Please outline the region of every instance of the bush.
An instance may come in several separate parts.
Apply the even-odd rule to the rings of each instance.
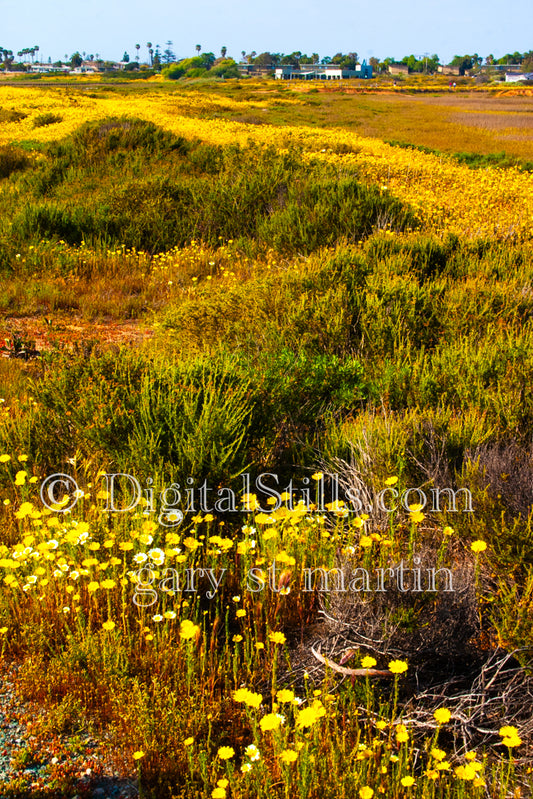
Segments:
[[[30,163],[30,159],[24,151],[10,146],[5,146],[0,148],[0,178],[4,178],[9,177],[12,173],[26,169]]]
[[[60,115],[49,112],[38,115],[34,118],[33,123],[33,127],[36,128],[42,127],[61,122],[64,118]]]

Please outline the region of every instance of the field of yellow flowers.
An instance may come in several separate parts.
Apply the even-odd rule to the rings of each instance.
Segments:
[[[235,107],[261,113],[262,104],[256,100],[236,100],[207,93],[145,91],[139,96],[100,91],[96,94],[65,88],[44,90],[0,87],[0,107],[8,111],[17,111],[27,115],[18,121],[4,122],[0,131],[0,143],[20,142],[27,139],[42,142],[54,141],[72,132],[84,121],[124,115],[150,120],[165,129],[187,137],[198,137],[213,144],[246,143],[250,140],[284,149],[290,145],[300,146],[307,157],[329,161],[340,171],[354,166],[363,179],[379,185],[384,192],[390,192],[409,203],[417,210],[425,228],[434,232],[453,231],[475,237],[494,236],[503,239],[530,239],[533,229],[533,177],[516,169],[474,171],[443,156],[396,148],[375,139],[369,139],[340,130],[331,131],[302,127],[282,129],[267,125],[247,125],[205,117],[209,115],[216,116],[218,107]],[[35,118],[44,113],[56,113],[62,120],[53,124],[34,128]],[[303,102],[297,98],[289,98],[292,104]],[[268,97],[262,106],[267,107]]]
[[[150,81],[137,89],[109,86],[0,87],[0,309],[6,337],[0,361],[0,583],[0,666],[28,708],[32,738],[0,761],[0,796],[91,797],[104,770],[96,758],[74,767],[85,740],[97,737],[116,773],[131,782],[134,794],[157,799],[322,799],[527,797],[533,786],[532,672],[533,542],[531,530],[533,403],[533,174],[521,165],[472,169],[448,155],[399,147],[340,128],[256,124],[258,116],[278,99],[257,93],[238,99],[205,86],[178,89]],[[90,338],[88,321],[133,327],[139,319],[152,333],[129,347]],[[56,757],[41,756],[53,735],[63,741]],[[296,91],[282,101],[297,110],[307,99]],[[222,118],[236,110],[250,115],[250,124]]]

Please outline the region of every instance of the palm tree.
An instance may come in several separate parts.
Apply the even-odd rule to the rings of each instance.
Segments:
[[[140,58],[139,56],[140,44],[135,44],[136,51],[137,49],[136,61],[139,62]]]
[[[146,46],[148,50],[150,59],[150,64],[153,65],[153,56],[152,41],[151,43],[150,41],[146,43]]]
[[[221,49],[221,55],[223,59],[225,59],[227,51],[227,47],[225,46],[224,45]]]
[[[197,44],[195,48],[199,56],[201,49],[202,49],[200,44]]]

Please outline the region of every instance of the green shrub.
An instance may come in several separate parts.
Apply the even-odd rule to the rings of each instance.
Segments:
[[[51,112],[47,112],[36,116],[33,121],[33,127],[36,128],[42,127],[61,122],[63,119],[62,115],[55,114]]]
[[[23,150],[9,146],[0,147],[0,178],[4,178],[8,177],[15,172],[24,170],[31,164],[29,157]]]

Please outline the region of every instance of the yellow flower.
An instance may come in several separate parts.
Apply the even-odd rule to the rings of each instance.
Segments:
[[[407,742],[409,737],[407,728],[402,724],[398,724],[396,728],[396,738],[399,743],[403,743]]]
[[[141,759],[145,755],[144,751],[140,750],[133,753],[133,759],[137,760]]]
[[[361,664],[363,668],[373,668],[377,663],[376,659],[370,656],[365,656],[362,660]]]
[[[215,787],[217,788],[214,788],[211,794],[212,799],[225,799],[226,795],[226,791],[224,788],[220,787]]]
[[[511,737],[506,737],[502,739],[502,744],[507,747],[510,748],[518,747],[522,744],[522,740],[516,735]]]
[[[401,674],[408,670],[408,666],[407,662],[399,660],[394,660],[388,663],[388,669],[394,674]]]
[[[476,770],[470,763],[468,764],[459,766],[455,769],[455,773],[458,778],[469,781],[476,779]]]
[[[219,748],[218,753],[218,757],[223,760],[227,760],[231,759],[235,755],[235,751],[232,747],[228,746],[224,746]]]
[[[288,689],[279,689],[276,694],[277,700],[281,703],[291,703],[295,700],[295,695],[293,691]]]
[[[0,629],[0,634],[3,634],[7,633],[8,629],[8,627],[3,627],[1,628]]]
[[[518,729],[513,726],[502,726],[499,731],[499,735],[502,737],[513,737],[518,736]]]
[[[391,476],[385,480],[385,485],[390,486],[391,486],[395,485],[398,481],[398,477],[396,476]]]
[[[246,615],[246,611],[243,609],[239,609],[238,611],[237,609],[236,616],[239,618],[245,617]]]
[[[471,550],[475,553],[479,553],[484,551],[487,549],[487,545],[484,541],[478,540],[471,543]]]
[[[98,590],[100,587],[99,583],[95,581],[91,581],[88,585],[87,587],[89,592],[92,593]]]
[[[411,776],[408,775],[401,779],[401,782],[402,786],[406,787],[410,787],[415,784],[415,779]]]
[[[11,460],[11,456],[8,454],[4,454],[0,455],[0,461],[1,463],[5,463]]]
[[[450,721],[451,713],[448,709],[444,708],[439,708],[433,714],[436,721],[440,724],[444,724]]]
[[[182,639],[186,640],[191,639],[195,637],[200,634],[200,627],[195,624],[189,620],[185,620],[181,622],[179,634]]]
[[[116,625],[114,621],[110,620],[107,621],[102,624],[103,628],[104,629],[110,631],[114,629]]]
[[[221,788],[225,788],[228,786],[229,782],[226,778],[222,778],[217,781],[217,786]]]
[[[316,472],[316,473],[312,475],[312,479],[316,481],[320,481],[323,477],[324,476],[322,472]]]
[[[21,486],[25,484],[27,473],[26,471],[21,470],[16,473],[15,480],[15,485],[17,486]]]
[[[259,722],[261,729],[263,732],[276,730],[280,726],[281,720],[280,716],[275,713],[271,713],[264,716]]]
[[[284,634],[282,632],[276,631],[278,632],[271,632],[269,636],[269,640],[274,643],[277,644],[282,644],[286,642],[286,638]]]
[[[445,751],[437,748],[433,748],[430,753],[433,758],[438,761],[439,761],[443,760],[446,756],[446,755]]]
[[[183,745],[186,747],[191,746],[194,742],[194,737],[188,737],[183,741]]]
[[[371,787],[367,786],[363,786],[359,791],[359,795],[360,799],[371,799],[374,795],[374,791]]]
[[[314,700],[313,705],[299,711],[296,720],[296,725],[298,728],[309,727],[315,724],[319,718],[325,715],[325,709],[319,700]]]
[[[286,749],[280,754],[279,758],[283,763],[288,764],[295,762],[298,757],[298,753],[295,751],[290,749]]]

